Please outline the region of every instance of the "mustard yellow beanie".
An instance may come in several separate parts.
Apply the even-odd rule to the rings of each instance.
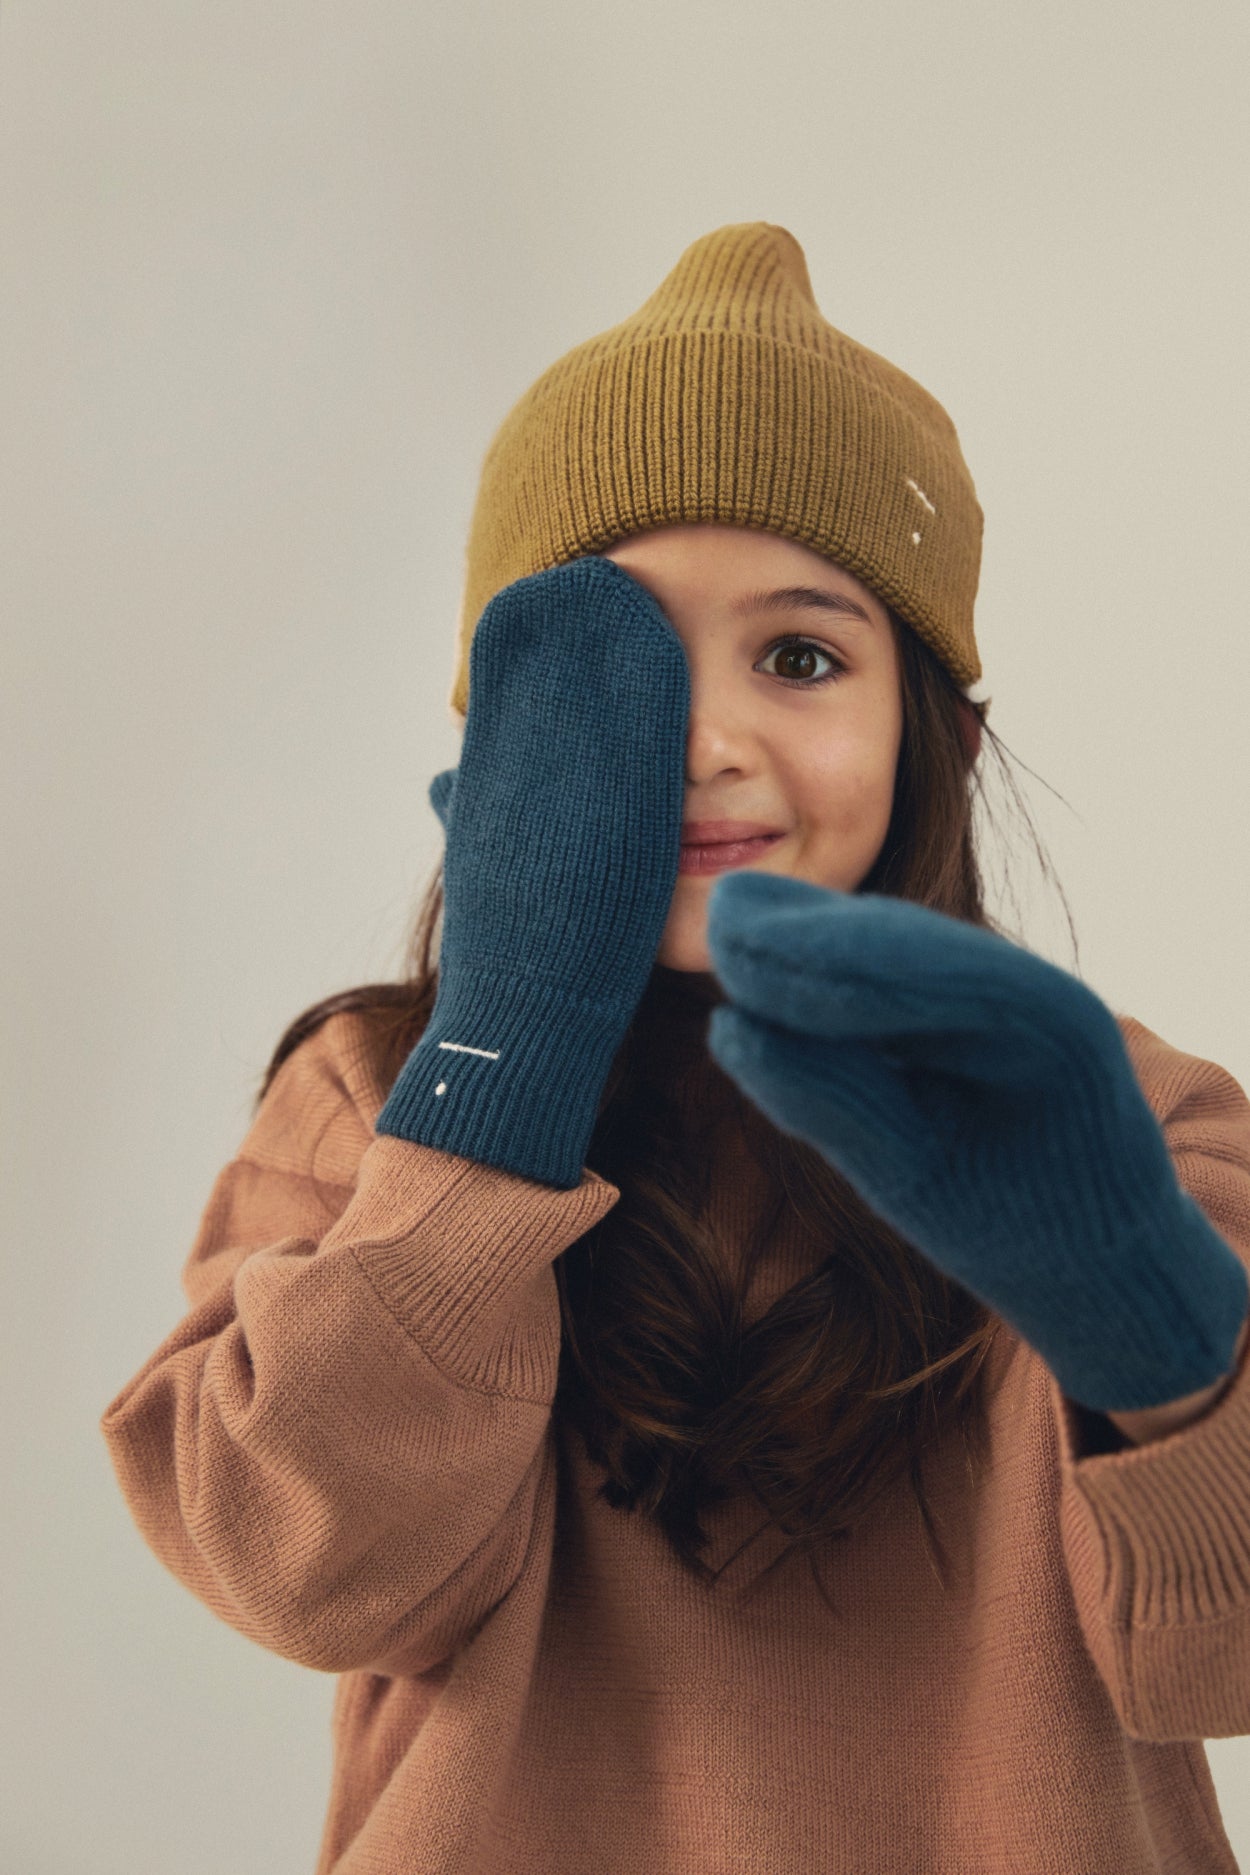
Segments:
[[[762,529],[795,539],[848,569],[903,618],[965,689],[982,676],[972,623],[984,519],[951,421],[941,404],[901,370],[828,324],[815,301],[802,248],[787,229],[764,221],[724,226],[694,241],[651,297],[628,319],[574,348],[545,371],[505,417],[485,456],[468,538],[450,710],[467,715],[471,640],[479,616],[494,594],[521,577],[601,550],[628,535],[678,522],[713,521]]]

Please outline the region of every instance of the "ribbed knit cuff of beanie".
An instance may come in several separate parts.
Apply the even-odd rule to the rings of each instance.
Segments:
[[[856,575],[917,634],[965,692],[982,677],[972,618],[980,568],[983,517],[952,421],[940,403],[902,370],[828,323],[815,300],[803,250],[788,229],[765,221],[725,225],[693,241],[652,295],[626,319],[575,347],[545,370],[508,413],[486,451],[470,525],[450,703],[453,720],[464,720],[469,696],[469,648],[481,612],[494,593],[527,574],[601,550],[626,536],[673,524],[715,522],[775,532],[807,546]],[[969,705],[967,734],[978,747],[984,704]]]

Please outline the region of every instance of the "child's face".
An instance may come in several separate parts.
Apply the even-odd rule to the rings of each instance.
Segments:
[[[754,821],[782,836],[745,863],[750,869],[775,872],[845,891],[855,890],[881,851],[890,818],[903,715],[894,631],[884,606],[855,576],[800,543],[763,531],[719,524],[675,524],[629,537],[602,551],[651,592],[675,630],[687,654],[691,685],[683,822],[723,820]],[[681,871],[656,961],[676,970],[710,971],[706,938],[706,902],[718,874]],[[861,607],[868,617],[792,604],[776,611],[738,610],[750,594],[795,586],[810,586]],[[788,633],[801,637],[803,644],[777,647]],[[825,684],[816,680],[845,666]]]

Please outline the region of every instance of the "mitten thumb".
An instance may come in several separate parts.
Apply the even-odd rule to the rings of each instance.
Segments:
[[[448,822],[457,769],[453,767],[438,773],[431,782],[428,792],[429,800],[446,833],[448,826]]]

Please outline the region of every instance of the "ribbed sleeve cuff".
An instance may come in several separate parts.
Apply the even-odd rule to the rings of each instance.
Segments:
[[[522,1399],[550,1401],[555,1394],[560,1343],[559,1303],[552,1266],[557,1256],[584,1235],[620,1198],[619,1188],[586,1167],[577,1186],[564,1190],[439,1149],[384,1135],[374,1140],[362,1158],[355,1194],[321,1248],[347,1244],[380,1298],[431,1359],[462,1384]]]
[[[1158,1625],[1217,1620],[1250,1607],[1250,1344],[1228,1389],[1202,1417],[1164,1437],[1113,1453],[1082,1457],[1077,1413],[1052,1375],[1049,1382],[1057,1418],[1065,1492],[1071,1501],[1070,1527],[1081,1576],[1117,1604],[1118,1618],[1131,1625]]]

